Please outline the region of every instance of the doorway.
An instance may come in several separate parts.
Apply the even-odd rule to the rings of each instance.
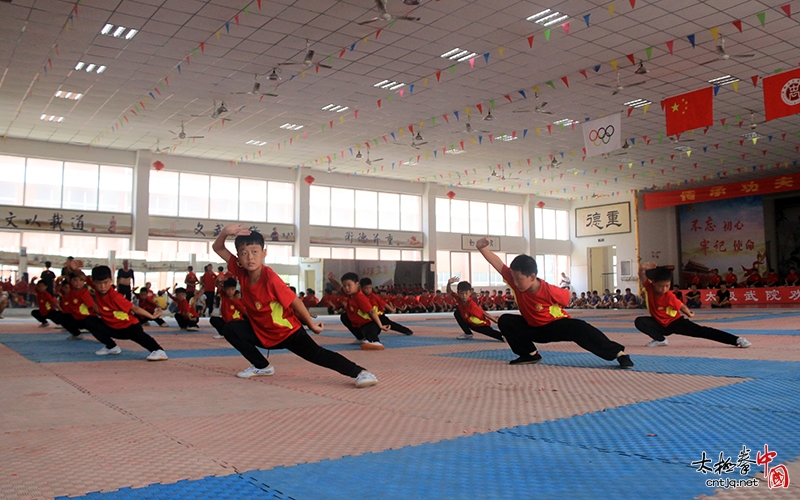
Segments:
[[[613,292],[618,286],[616,246],[605,246],[603,247],[591,247],[588,249],[589,275],[589,280],[590,290],[597,290],[601,295],[605,288]]]

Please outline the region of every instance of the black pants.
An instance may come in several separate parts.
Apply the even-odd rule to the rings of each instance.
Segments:
[[[379,335],[382,331],[374,321],[370,320],[370,322],[357,328],[353,326],[353,325],[346,313],[342,313],[340,316],[341,321],[352,334],[359,340],[366,340],[370,342],[379,342]]]
[[[63,318],[63,313],[54,309],[50,310],[47,315],[42,315],[38,308],[31,311],[31,315],[36,319],[43,324],[48,324],[48,320],[52,321],[56,324],[61,326]]]
[[[257,348],[280,349],[284,348],[306,360],[317,365],[334,370],[343,375],[354,378],[364,369],[341,355],[317,345],[302,327],[278,344],[268,347],[264,346],[255,333],[249,321],[232,321],[226,323],[223,329],[223,334],[228,342],[235,348],[256,368],[263,369],[269,366],[269,362]]]
[[[664,341],[665,337],[674,334],[706,339],[734,346],[737,345],[737,341],[738,337],[729,333],[709,327],[702,326],[695,323],[684,317],[678,318],[665,327],[660,324],[653,318],[649,316],[635,318],[635,325],[637,329],[658,341]]]
[[[78,320],[72,316],[65,313],[62,318],[62,326],[70,333],[74,336],[80,335],[80,329],[86,330],[90,330],[89,325],[87,321],[90,317]]]
[[[117,291],[125,297],[128,301],[132,301],[132,290],[130,285],[117,285]]]
[[[204,292],[205,298],[206,298],[204,310],[200,314],[204,314],[207,309],[209,317],[213,313],[216,293],[213,290],[209,291]]]
[[[193,317],[190,319],[185,317],[183,314],[177,313],[175,316],[176,321],[181,329],[185,329],[189,327],[193,327],[198,325],[199,320]]]
[[[499,318],[498,323],[500,331],[514,353],[523,357],[537,350],[534,342],[545,343],[564,341],[574,342],[584,349],[606,360],[614,360],[620,352],[624,350],[624,346],[611,340],[597,328],[581,320],[570,318],[565,318],[553,321],[545,325],[534,327],[529,325],[521,315],[513,314],[504,314]]]
[[[217,331],[220,335],[224,335],[223,330],[227,323],[220,317],[215,316],[208,319],[210,323]]]
[[[503,338],[501,334],[488,325],[482,325],[480,326],[471,324],[464,320],[459,311],[457,309],[454,314],[456,321],[466,335],[471,335],[473,331],[477,332],[495,339],[503,341]]]
[[[412,330],[405,326],[395,322],[389,318],[384,314],[379,314],[379,317],[383,325],[389,325],[391,330],[407,335],[411,335],[413,334]]]
[[[149,321],[153,321],[160,326],[166,324],[166,323],[163,319],[159,317],[154,319],[155,320],[151,320],[142,316],[136,315],[136,318],[139,320],[140,324],[144,325],[148,323]]]
[[[162,349],[155,339],[143,331],[141,324],[137,323],[129,326],[123,329],[113,329],[97,317],[91,317],[86,319],[86,325],[93,336],[100,342],[104,344],[106,348],[111,349],[117,345],[113,339],[121,339],[130,340],[138,344],[151,352]]]

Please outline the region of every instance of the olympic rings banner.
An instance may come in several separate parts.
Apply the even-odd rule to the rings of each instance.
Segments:
[[[615,150],[621,148],[621,113],[615,113],[615,114],[583,123],[582,130],[587,157],[601,155]]]

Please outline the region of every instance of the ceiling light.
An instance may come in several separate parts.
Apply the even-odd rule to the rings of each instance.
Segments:
[[[99,66],[93,63],[86,63],[81,61],[76,64],[75,70],[79,70],[83,69],[87,72],[97,71],[95,72],[99,74],[104,72],[107,66],[101,65]]]
[[[114,25],[110,24],[105,24],[105,25],[101,31],[99,32],[104,35],[108,35],[114,27]]]
[[[391,81],[387,80],[384,80],[374,85],[374,87],[381,87],[385,84]]]
[[[86,67],[85,71],[88,72],[90,72],[95,69],[96,65],[92,63],[91,63]]]
[[[281,129],[296,130],[298,130],[304,127],[303,125],[293,124],[287,123],[285,124],[280,126]]]
[[[707,81],[711,84],[715,86],[719,86],[739,81],[739,79],[730,75],[726,75],[721,77],[720,77]]]
[[[405,83],[401,83],[396,81],[384,80],[377,83],[372,86],[383,89],[394,90],[398,89],[401,87],[406,85]]]
[[[42,114],[40,117],[41,122],[42,121],[46,121],[50,122],[57,121],[55,122],[60,123],[64,120],[64,116],[58,116]]]
[[[124,33],[126,28],[122,26],[120,26],[116,28],[112,35],[114,37],[118,37],[122,35],[122,33]]]
[[[682,145],[678,145],[673,149],[683,152],[691,151],[692,148],[688,146]]]
[[[516,136],[508,135],[509,134],[504,134],[499,136],[495,137],[496,140],[498,140],[506,142],[514,140],[518,139],[517,138]]]
[[[551,12],[551,10],[549,9],[545,9],[545,10],[531,16],[526,19],[529,21],[534,22],[541,17]]]
[[[106,70],[106,66],[104,65],[102,65],[98,67],[96,72],[99,74],[101,74]]]
[[[570,119],[563,119],[553,122],[553,124],[558,125],[570,125],[573,123],[579,123],[574,120]]]
[[[477,53],[465,50],[458,48],[456,48],[441,55],[440,57],[449,59],[450,60],[454,60],[457,62],[462,62],[470,59],[477,56]]]
[[[268,142],[264,141],[251,140],[246,142],[247,145],[262,146],[268,144],[266,143]]]
[[[491,114],[491,110],[489,110],[486,117],[483,118],[483,120],[488,121],[492,121],[494,120],[494,116]]]
[[[85,63],[83,62],[78,62],[75,67],[75,70],[81,70],[85,65]]]
[[[642,99],[634,99],[636,100],[629,101],[623,104],[627,107],[637,108],[642,107],[649,104],[652,104],[652,102]]]
[[[419,164],[417,162],[410,159],[409,161],[401,162],[401,165],[408,166],[415,166]]]
[[[551,9],[547,9],[527,18],[527,20],[541,25],[545,27],[549,26],[565,20],[569,17],[557,11],[552,11]]]
[[[763,135],[757,132],[753,131],[743,134],[739,136],[745,139],[759,139],[764,137]]]
[[[272,71],[268,77],[268,80],[273,81],[277,81],[281,79],[278,75],[281,71],[278,67],[272,69]]]
[[[332,104],[330,104],[326,106],[321,108],[323,110],[327,110],[335,105]]]
[[[362,158],[362,153],[361,155],[360,148],[357,152],[357,155],[356,153],[355,158],[360,158],[358,159]]]
[[[461,149],[450,148],[445,150],[445,154],[461,154],[466,152],[465,150]]]
[[[126,35],[125,34],[125,39],[128,40],[132,39],[138,32],[138,30],[134,29],[130,29]]]
[[[397,84],[390,87],[389,86],[389,90],[396,90],[406,85],[403,83],[399,83]]]
[[[640,74],[641,75],[649,73],[649,70],[646,69],[643,64],[643,60],[642,62],[641,60],[639,66],[635,72],[636,74]]]
[[[84,95],[80,93],[68,92],[67,92],[59,90],[53,95],[56,97],[66,99],[78,100]]]
[[[101,29],[100,34],[108,36],[117,38],[122,37],[125,32],[128,31],[124,36],[125,39],[128,40],[132,39],[139,31],[135,29],[129,29],[123,26],[116,26],[112,24],[107,24]]]
[[[421,137],[421,132],[418,131],[414,139],[416,141],[422,141],[424,140],[422,136]]]

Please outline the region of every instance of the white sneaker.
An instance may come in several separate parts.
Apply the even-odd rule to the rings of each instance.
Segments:
[[[197,331],[199,330],[199,326],[195,326],[197,325],[193,326],[189,326],[185,329],[188,331]]]
[[[264,369],[259,369],[252,365],[251,366],[237,374],[237,377],[242,378],[249,378],[263,376],[270,376],[274,374],[275,370],[273,366],[269,366]]]
[[[473,334],[462,334],[458,336],[457,335],[456,339],[461,340],[471,340],[475,337],[474,336]]]
[[[369,387],[378,383],[378,378],[373,374],[363,369],[359,374],[355,381],[355,387],[360,388]]]
[[[116,346],[110,349],[103,347],[97,351],[94,353],[99,356],[103,356],[111,354],[116,355],[121,354],[122,350],[119,346]]]
[[[66,340],[83,340],[84,338],[83,334],[80,334],[76,335],[69,335],[67,338],[66,336]]]
[[[153,351],[146,357],[147,361],[159,361],[166,360],[169,358],[168,357],[164,350],[158,349],[160,350]]]
[[[378,341],[374,342],[364,341],[366,342],[361,343],[361,346],[360,346],[362,350],[384,350],[384,347],[382,343]]]
[[[161,326],[159,327],[164,328],[168,327],[170,326],[166,323],[163,323],[159,325]]]
[[[736,343],[738,348],[747,348],[751,346],[752,344],[743,337],[738,337]]]
[[[47,327],[50,325],[47,323],[40,323],[40,325],[37,325],[41,328]]]
[[[216,339],[223,339],[224,337],[225,336],[218,334],[216,334],[211,338]]]
[[[666,339],[662,341],[660,341],[654,340],[646,344],[646,347],[650,347],[667,346],[668,344],[668,340]]]
[[[355,339],[352,343],[351,341],[351,345],[360,345],[369,342],[365,339]]]

